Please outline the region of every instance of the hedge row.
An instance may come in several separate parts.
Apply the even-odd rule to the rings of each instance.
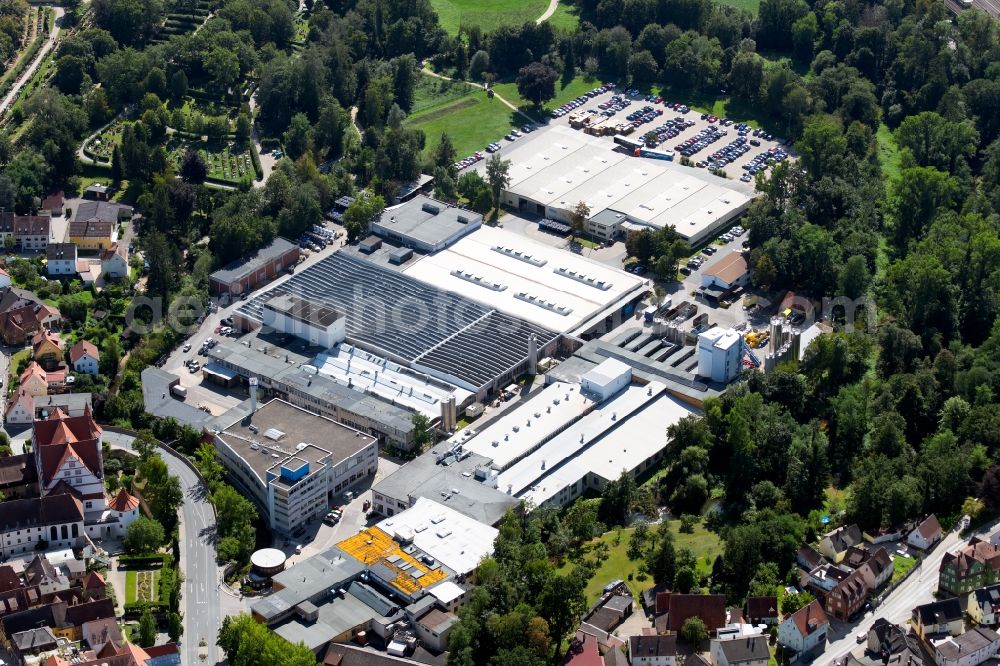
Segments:
[[[124,569],[136,568],[137,569],[147,569],[153,567],[170,567],[173,563],[173,556],[168,553],[149,553],[151,554],[131,555],[122,555],[118,557],[119,568]]]

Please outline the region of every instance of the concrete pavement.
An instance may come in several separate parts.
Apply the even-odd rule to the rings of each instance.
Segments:
[[[207,498],[207,490],[193,471],[177,457],[161,451],[170,473],[180,479],[185,498],[180,510],[181,569],[185,577],[182,599],[184,634],[179,642],[182,664],[217,663],[222,659],[216,644],[221,617],[219,584],[223,579],[222,568],[217,565],[215,544],[216,522],[214,510]],[[103,438],[112,448],[131,450],[132,437],[105,430]]]

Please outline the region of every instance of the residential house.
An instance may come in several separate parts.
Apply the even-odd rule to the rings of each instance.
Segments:
[[[907,647],[906,634],[903,628],[880,617],[874,621],[867,634],[866,643],[866,651],[874,655],[879,655],[884,662],[890,655],[899,652]]]
[[[746,604],[746,612],[745,619],[748,623],[756,625],[761,624],[765,624],[769,626],[778,624],[779,617],[777,597],[772,596],[765,596],[761,597],[748,597]]]
[[[796,556],[796,560],[800,567],[807,571],[811,571],[823,565],[827,562],[820,553],[814,548],[808,544],[804,544],[798,550]]]
[[[817,546],[817,550],[823,555],[835,563],[840,563],[846,554],[847,550],[851,547],[862,543],[863,539],[862,533],[856,524],[839,527],[822,536]]]
[[[873,545],[877,545],[883,543],[899,541],[906,531],[900,528],[893,528],[881,527],[876,530],[866,531],[862,533],[865,541]]]
[[[677,635],[670,635],[647,635],[633,636],[629,638],[629,666],[677,666]]]
[[[129,276],[128,254],[129,250],[127,244],[120,242],[113,242],[109,248],[102,251],[100,255],[101,267],[100,272],[109,279],[120,279]]]
[[[77,274],[77,263],[78,259],[77,246],[72,243],[49,243],[46,249],[46,257],[47,261],[46,270],[46,275],[55,277],[64,276],[71,276]]]
[[[685,621],[691,617],[697,617],[702,620],[710,635],[726,624],[726,596],[719,594],[687,594],[669,593],[666,629],[673,632],[679,632]]]
[[[30,425],[34,418],[34,396],[22,389],[21,389],[13,400],[10,400],[5,417],[7,425]]]
[[[880,548],[873,553],[869,557],[858,569],[870,591],[877,590],[890,581],[894,572],[894,566],[893,561],[885,548]]]
[[[868,560],[871,554],[867,549],[861,546],[851,546],[848,549],[840,565],[853,569],[858,569],[864,562]]]
[[[70,362],[75,372],[84,374],[95,375],[99,374],[99,364],[100,358],[97,346],[87,340],[80,340],[70,348]]]
[[[856,570],[841,581],[826,595],[825,604],[825,609],[828,614],[841,620],[846,621],[861,609],[867,598],[870,589],[866,583],[866,577],[861,570]]]
[[[909,535],[906,542],[913,547],[925,551],[930,549],[942,539],[943,535],[942,529],[935,514],[931,514],[916,527]]]
[[[571,642],[562,663],[562,666],[604,666],[604,661],[601,655],[597,639],[591,635],[578,633]]]
[[[37,468],[32,454],[21,454],[0,457],[0,492],[6,500],[38,497],[38,487]]]
[[[38,542],[45,542],[50,547],[70,548],[76,545],[77,538],[83,534],[83,511],[78,500],[66,495],[55,495],[47,497],[10,500],[0,503],[0,557],[4,558],[34,551]]]
[[[950,636],[943,640],[934,643],[934,655],[937,666],[977,666],[997,655],[1000,645],[1000,635],[988,628],[977,627],[956,637]]]
[[[85,599],[89,601],[97,600],[106,598],[106,591],[107,585],[102,576],[97,571],[90,571],[83,579],[81,586],[83,593]]]
[[[29,341],[34,334],[43,329],[52,329],[58,325],[62,317],[58,310],[42,303],[32,292],[14,287],[0,288],[0,336],[8,346],[20,346]]]
[[[23,393],[35,397],[44,396],[48,394],[49,382],[48,373],[36,362],[32,361],[26,367],[19,377],[18,393]]]
[[[27,664],[26,656],[37,657],[44,652],[54,650],[58,647],[58,640],[50,627],[46,626],[40,626],[15,633],[11,635],[10,640],[12,650]]]
[[[939,568],[939,591],[947,594],[964,595],[976,589],[1000,582],[1000,548],[973,535],[968,544],[955,552],[945,553]]]
[[[28,586],[37,587],[42,595],[53,594],[70,588],[71,582],[68,576],[54,565],[45,557],[37,554],[25,567],[24,576]]]
[[[83,640],[92,649],[98,652],[109,642],[122,643],[122,637],[121,630],[117,622],[116,618],[112,617],[87,622],[82,625]]]
[[[829,626],[829,620],[818,600],[814,600],[785,618],[778,626],[777,642],[796,654],[819,654],[825,647]]]
[[[711,641],[711,655],[716,666],[767,666],[770,658],[770,653],[768,647],[768,639],[762,635],[733,638],[722,640],[718,639]]]
[[[818,596],[823,597],[848,577],[851,573],[848,569],[825,561],[822,565],[808,572],[808,578],[806,586],[816,592]]]
[[[53,371],[59,368],[62,364],[63,356],[62,347],[62,343],[57,334],[49,330],[43,329],[36,333],[32,338],[32,357],[45,371]]]
[[[955,636],[960,635],[964,630],[964,614],[958,597],[946,599],[921,605],[914,608],[911,615],[911,627],[922,639],[927,640],[929,636],[948,634]]]
[[[13,647],[11,637],[15,634],[42,626],[48,626],[57,638],[62,638],[73,642],[81,640],[83,636],[82,628],[84,624],[106,618],[113,618],[115,614],[114,604],[109,598],[96,601],[72,604],[61,601],[41,606],[5,616],[0,621],[0,637],[7,648]]]
[[[972,621],[979,625],[995,627],[1000,621],[1000,585],[994,585],[972,591],[968,596],[967,612]]]
[[[117,227],[116,223],[97,220],[75,220],[70,224],[69,231],[70,242],[85,250],[103,250],[109,247],[113,241]]]
[[[47,215],[17,215],[12,212],[0,212],[0,243],[6,243],[7,237],[13,237],[14,244],[23,251],[44,251],[50,241],[51,227],[51,217]]]
[[[925,662],[922,651],[919,648],[911,647],[889,657],[888,661],[886,662],[887,666],[925,666]]]

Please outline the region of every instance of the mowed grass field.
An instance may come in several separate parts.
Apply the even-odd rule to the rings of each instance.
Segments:
[[[609,557],[600,566],[586,588],[588,603],[593,603],[599,598],[605,585],[615,580],[625,580],[637,599],[642,592],[655,584],[651,576],[641,582],[634,577],[639,573],[640,561],[631,561],[627,556],[628,542],[635,528],[628,528],[620,530],[620,540],[618,530],[608,532],[584,546],[585,551],[590,552],[598,542],[607,543],[609,550]],[[707,530],[700,524],[696,526],[694,532],[690,534],[680,533],[680,520],[671,520],[669,525],[674,535],[676,549],[687,548],[691,550],[697,561],[698,575],[709,575],[715,558],[722,550],[721,543],[717,535]],[[563,573],[572,568],[572,563],[567,561],[559,571]],[[659,526],[650,526],[651,535],[655,534]],[[634,579],[629,580],[630,574]]]
[[[431,0],[431,4],[437,13],[442,27],[450,34],[454,35],[458,33],[460,28],[477,25],[485,32],[490,32],[503,25],[520,25],[528,21],[533,21],[544,13],[548,5],[548,0]]]
[[[503,136],[513,127],[512,118],[513,112],[498,99],[489,99],[481,88],[453,98],[447,98],[439,103],[427,106],[407,118],[406,127],[423,130],[426,136],[425,154],[429,154],[440,142],[441,133],[447,132],[460,159],[483,149],[491,142],[503,140]]]
[[[758,14],[760,5],[760,0],[715,0],[721,4],[731,6],[749,11],[751,13],[756,16]]]

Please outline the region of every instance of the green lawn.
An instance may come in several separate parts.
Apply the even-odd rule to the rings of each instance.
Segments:
[[[878,144],[878,156],[885,176],[889,178],[898,178],[900,171],[900,159],[899,150],[891,131],[885,124],[880,124],[876,136]]]
[[[460,28],[479,24],[484,33],[490,32],[503,25],[520,25],[528,21],[533,21],[543,14],[548,5],[547,0],[431,0],[431,4],[437,13],[442,27],[449,33],[453,35],[457,34]]]
[[[406,126],[423,130],[426,136],[425,154],[429,154],[438,145],[442,133],[447,132],[460,158],[484,149],[491,142],[502,141],[503,137],[514,125],[512,121],[513,112],[499,100],[487,98],[485,91],[473,91],[425,108],[406,119]]]
[[[715,0],[721,4],[730,6],[746,10],[755,15],[758,13],[760,5],[760,0]]]
[[[137,601],[153,601],[159,598],[157,587],[159,572],[152,570],[130,570],[126,572],[126,603],[133,603]]]
[[[583,548],[588,551],[599,541],[607,542],[609,549],[609,557],[603,562],[587,585],[586,592],[589,604],[597,600],[606,584],[618,579],[626,581],[636,598],[646,589],[653,587],[654,583],[651,577],[643,581],[636,580],[640,562],[629,560],[626,554],[629,540],[635,528],[627,528],[620,531],[611,531],[592,541]],[[677,549],[690,548],[697,561],[699,575],[709,575],[715,556],[721,553],[721,543],[717,535],[707,530],[699,523],[692,534],[680,533],[680,520],[673,520],[668,522],[675,537],[675,545]],[[572,562],[566,561],[560,571],[565,571],[571,568]],[[651,526],[651,532],[656,532],[657,526]]]
[[[564,86],[560,80],[556,82],[556,97],[543,106],[546,113],[577,97],[601,85],[601,81],[594,79],[588,79],[582,76],[578,76]],[[494,85],[494,90],[511,103],[526,110],[530,115],[537,115],[531,108],[531,104],[520,97],[515,82],[505,82]]]
[[[11,357],[9,367],[9,377],[7,386],[9,390],[17,386],[19,379],[16,371],[18,366],[22,361],[23,359],[30,358],[31,354],[31,348],[23,349],[15,353]]]
[[[580,8],[563,0],[561,0],[553,16],[549,18],[549,23],[556,29],[572,33],[578,29],[580,20]]]
[[[470,84],[462,82],[452,82],[424,74],[417,79],[412,106],[410,113],[415,114],[435,106],[439,106],[468,94],[473,88]]]
[[[904,556],[897,554],[893,554],[894,559],[893,561],[894,569],[892,577],[892,582],[898,581],[904,576],[916,565],[917,561],[916,559],[908,556]]]

